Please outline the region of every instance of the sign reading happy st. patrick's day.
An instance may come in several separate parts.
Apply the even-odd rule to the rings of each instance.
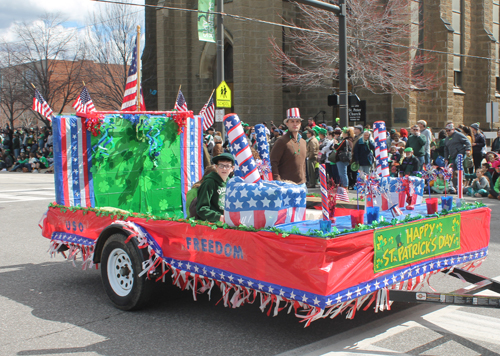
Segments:
[[[456,214],[434,219],[429,219],[390,228],[376,230],[374,234],[374,272],[380,272],[426,259],[460,249],[460,236],[461,218],[460,214]]]

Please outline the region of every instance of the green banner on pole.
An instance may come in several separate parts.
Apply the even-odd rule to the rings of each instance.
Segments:
[[[215,6],[215,0],[198,0],[198,36],[200,41],[212,42],[215,43],[216,41],[215,26],[215,17],[213,13]]]
[[[456,214],[434,219],[428,219],[391,228],[376,230],[374,234],[374,272],[380,272],[419,261],[460,249],[460,236],[461,218],[460,214]]]

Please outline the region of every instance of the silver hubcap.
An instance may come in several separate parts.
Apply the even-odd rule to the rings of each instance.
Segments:
[[[108,280],[113,291],[118,295],[123,297],[129,294],[133,286],[133,270],[131,261],[128,255],[125,251],[120,248],[115,248],[111,253],[108,260],[107,269]]]

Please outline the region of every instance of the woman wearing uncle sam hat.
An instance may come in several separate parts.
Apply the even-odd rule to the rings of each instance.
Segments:
[[[271,152],[271,163],[273,178],[275,180],[286,180],[294,182],[298,184],[302,184],[306,182],[306,177],[305,173],[306,165],[306,143],[299,133],[302,119],[300,116],[299,108],[291,108],[286,111],[286,116],[284,123],[287,127],[287,132],[276,141]]]

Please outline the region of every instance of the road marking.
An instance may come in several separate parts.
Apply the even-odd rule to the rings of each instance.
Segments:
[[[0,203],[23,202],[29,201],[44,200],[55,200],[55,193],[53,188],[41,188],[39,189],[34,189],[12,190],[0,190]]]

